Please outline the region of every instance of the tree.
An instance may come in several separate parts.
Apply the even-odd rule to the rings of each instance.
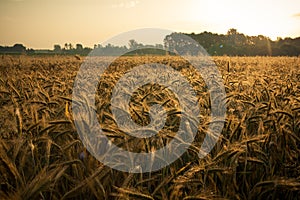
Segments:
[[[237,29],[232,28],[227,31],[227,35],[237,35],[238,34]]]
[[[76,50],[78,51],[82,51],[83,49],[83,45],[81,44],[76,44]]]
[[[139,44],[133,39],[129,40],[129,49],[137,49]]]
[[[165,47],[161,44],[155,44],[155,48],[159,49],[163,49]]]
[[[61,52],[61,46],[57,44],[55,44],[54,47],[54,52]]]
[[[70,43],[68,44],[69,50],[72,50],[73,49],[73,45]]]
[[[25,52],[26,51],[26,47],[24,46],[22,45],[24,44],[15,44],[12,48],[13,51],[16,52]]]

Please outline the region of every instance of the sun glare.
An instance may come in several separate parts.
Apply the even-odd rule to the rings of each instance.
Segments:
[[[236,28],[240,32],[250,36],[263,35],[275,40],[279,37],[290,37],[299,31],[299,26],[295,26],[299,23],[299,17],[298,19],[290,13],[292,12],[290,7],[283,8],[277,3],[271,4],[267,1],[256,4],[248,2],[242,2],[234,0],[228,1],[216,1],[212,0],[207,2],[195,1],[196,6],[192,7],[189,13],[186,17],[186,21],[192,22],[193,25],[197,24],[208,27],[212,27],[210,31],[218,30],[219,33],[226,33],[229,28]]]

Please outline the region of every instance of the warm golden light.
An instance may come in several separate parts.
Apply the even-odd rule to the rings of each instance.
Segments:
[[[0,40],[0,45],[12,45],[17,42],[35,48],[52,48],[55,43],[63,45],[65,42],[80,43],[91,47],[95,44],[103,41],[119,33],[140,28],[161,28],[184,32],[193,32],[197,33],[205,31],[225,34],[229,28],[235,28],[240,32],[249,35],[257,35],[261,34],[274,39],[278,37],[296,37],[300,36],[300,17],[299,15],[300,1],[296,0],[278,1],[261,1],[257,0],[249,1],[227,0],[222,1],[212,0],[190,0],[184,1],[174,0],[160,1],[156,0],[152,1],[140,0],[116,0],[110,1],[106,0],[102,1],[90,0],[85,1],[77,0],[72,1],[68,0],[64,1],[50,0],[39,1],[35,0],[4,0],[0,2],[0,21],[1,25]]]

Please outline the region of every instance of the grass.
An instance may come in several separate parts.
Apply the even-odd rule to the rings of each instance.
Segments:
[[[129,113],[137,124],[146,125],[150,123],[149,108],[154,103],[163,104],[167,114],[166,125],[157,137],[147,139],[133,138],[118,128],[112,116],[110,103],[111,91],[118,80],[132,67],[151,61],[168,65],[182,73],[193,87],[198,97],[198,104],[201,110],[197,136],[188,151],[171,165],[156,172],[132,174],[118,171],[105,166],[95,159],[83,146],[73,122],[71,105],[73,83],[78,70],[84,58],[68,56],[31,57],[27,56],[1,56],[0,61],[0,106],[1,110],[0,125],[0,199],[298,199],[300,194],[300,57],[212,57],[221,73],[225,87],[227,112],[224,129],[217,143],[209,155],[200,160],[197,155],[210,122],[210,100],[207,88],[199,74],[185,61],[174,56],[140,57],[124,57],[117,59],[100,79],[95,100],[98,120],[111,142],[125,149],[137,152],[149,152],[164,146],[173,139],[181,118],[183,117],[178,100],[171,91],[156,84],[147,84],[133,92],[129,106]]]

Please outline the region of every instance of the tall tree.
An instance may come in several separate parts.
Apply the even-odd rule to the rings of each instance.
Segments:
[[[61,52],[61,46],[57,44],[55,44],[54,47],[54,52]]]
[[[76,50],[78,51],[82,51],[83,49],[83,45],[81,44],[76,44]]]

